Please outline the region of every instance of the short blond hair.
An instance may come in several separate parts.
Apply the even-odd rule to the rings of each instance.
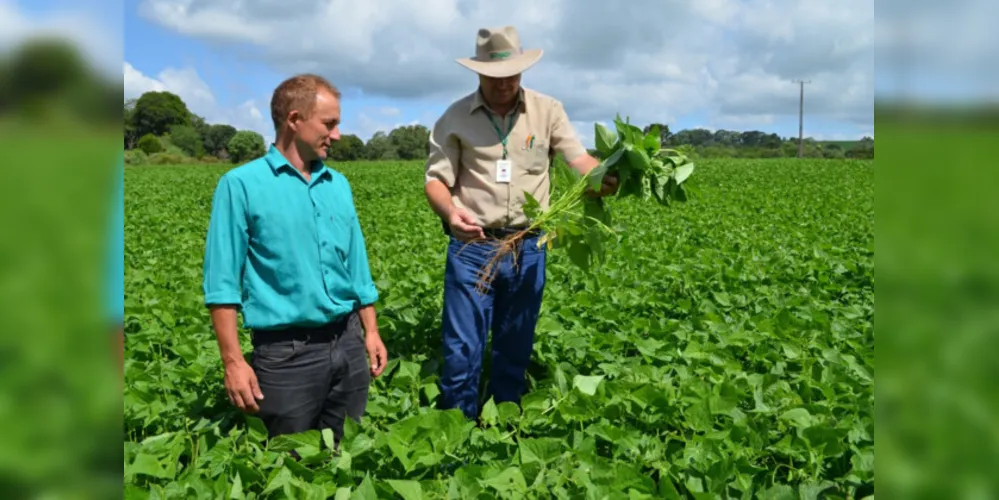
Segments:
[[[332,94],[340,100],[341,94],[337,87],[325,78],[316,74],[306,73],[293,76],[280,83],[274,90],[271,101],[271,114],[276,133],[280,133],[282,126],[291,110],[297,110],[306,118],[310,117],[315,105],[317,95],[320,90],[324,90]]]

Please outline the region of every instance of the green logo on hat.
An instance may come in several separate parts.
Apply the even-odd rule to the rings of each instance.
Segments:
[[[511,56],[511,51],[504,51],[502,52],[493,52],[489,54],[490,59],[505,59]]]

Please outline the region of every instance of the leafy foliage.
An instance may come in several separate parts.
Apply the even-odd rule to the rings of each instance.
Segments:
[[[161,152],[164,150],[162,143],[159,138],[152,134],[146,134],[140,138],[137,145],[139,150],[149,155]]]
[[[124,498],[614,498],[861,498],[874,496],[874,373],[873,162],[845,160],[705,160],[698,163],[698,196],[669,208],[629,196],[614,201],[616,237],[599,272],[580,273],[568,254],[553,251],[526,395],[521,406],[485,402],[480,425],[436,408],[440,315],[446,238],[423,200],[421,163],[336,164],[350,178],[381,299],[377,307],[380,329],[390,355],[390,367],[373,385],[366,415],[360,423],[348,422],[340,455],[329,452],[330,433],[312,432],[267,441],[261,423],[234,410],[224,395],[221,366],[207,311],[201,306],[200,267],[212,188],[227,166],[127,168],[126,175],[126,344]]]
[[[234,134],[227,144],[227,148],[231,159],[234,163],[242,163],[262,155],[266,152],[266,145],[262,135],[256,132],[248,130],[241,130]]]
[[[130,117],[136,133],[139,137],[149,134],[160,136],[166,134],[173,125],[189,125],[191,121],[191,114],[185,102],[177,95],[167,91],[151,91],[145,93],[136,101]]]
[[[535,221],[530,227],[540,229],[546,233],[540,242],[553,248],[566,247],[573,263],[587,270],[593,262],[603,261],[606,238],[613,237],[611,213],[606,205],[608,198],[636,197],[644,201],[651,199],[667,207],[673,201],[686,202],[687,195],[683,185],[693,172],[694,166],[681,151],[661,148],[661,135],[657,124],[644,131],[618,117],[615,121],[616,134],[599,123],[594,124],[597,150],[602,160],[599,166],[583,179],[575,171],[559,164],[562,175],[574,175],[576,184],[546,212],[541,211],[537,201],[528,195],[527,216]],[[587,197],[583,191],[584,186],[598,192],[606,175],[618,177],[619,189],[614,197],[596,198]],[[576,203],[567,210],[561,202],[570,199]]]
[[[603,260],[606,242],[616,234],[611,227],[611,215],[606,205],[608,198],[634,197],[646,202],[652,198],[661,205],[668,206],[674,201],[686,202],[687,196],[683,184],[693,172],[694,166],[681,151],[662,148],[659,128],[655,125],[644,131],[617,116],[615,122],[616,134],[599,123],[595,124],[595,136],[598,155],[603,158],[598,166],[584,176],[560,163],[556,166],[562,185],[569,184],[545,211],[530,193],[525,192],[525,214],[531,222],[526,228],[499,241],[493,256],[481,271],[478,286],[480,291],[485,290],[491,282],[500,261],[515,252],[523,240],[534,231],[542,231],[537,245],[546,245],[550,248],[565,248],[574,264],[588,270],[592,264]],[[599,191],[606,176],[614,176],[620,181],[617,195],[601,198],[591,197],[589,193]]]

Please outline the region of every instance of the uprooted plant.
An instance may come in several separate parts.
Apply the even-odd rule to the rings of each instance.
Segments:
[[[494,279],[497,267],[503,258],[512,254],[515,263],[518,248],[529,235],[539,232],[538,246],[547,245],[549,249],[566,247],[571,262],[584,269],[604,259],[605,242],[616,235],[605,198],[591,197],[592,192],[599,191],[605,176],[612,175],[618,178],[618,192],[609,198],[632,196],[645,200],[653,198],[661,205],[668,206],[673,202],[687,202],[687,193],[683,185],[693,172],[695,166],[681,151],[662,147],[658,125],[645,132],[617,116],[614,121],[616,134],[599,123],[595,124],[595,137],[596,147],[603,161],[585,176],[560,163],[553,174],[553,183],[565,184],[561,194],[544,211],[535,197],[525,192],[524,212],[530,221],[529,226],[498,241],[492,257],[481,270],[477,286],[481,293]]]

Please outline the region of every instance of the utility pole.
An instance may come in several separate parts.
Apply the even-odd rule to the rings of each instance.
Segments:
[[[804,92],[803,88],[805,83],[810,83],[810,81],[797,80],[796,83],[799,83],[800,87],[799,110],[799,137],[798,154],[798,158],[803,158],[803,108]]]

